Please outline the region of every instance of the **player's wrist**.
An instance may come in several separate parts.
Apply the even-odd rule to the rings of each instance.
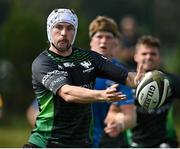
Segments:
[[[118,122],[118,126],[121,133],[122,132],[125,130],[125,123],[124,122],[120,122],[119,124]]]
[[[106,97],[105,99],[104,90],[96,90],[96,96],[95,94],[96,99],[100,102],[107,102],[108,100]]]
[[[125,117],[123,113],[118,113],[115,118],[117,123],[118,123],[118,127],[120,131],[124,131],[125,129]]]

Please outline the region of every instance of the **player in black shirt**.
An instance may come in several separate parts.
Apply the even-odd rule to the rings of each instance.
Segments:
[[[91,103],[97,101],[117,101],[125,99],[126,96],[117,91],[117,83],[104,90],[93,90],[96,77],[107,78],[116,82],[126,84],[134,88],[141,76],[141,67],[139,67],[138,73],[128,72],[124,69],[114,65],[106,58],[95,52],[72,47],[77,32],[78,20],[76,15],[71,9],[57,9],[52,11],[47,20],[47,31],[50,48],[42,52],[34,61],[32,65],[32,80],[33,88],[37,97],[39,108],[39,113],[35,125],[28,142],[24,147],[74,147],[72,148],[81,147],[91,147],[92,139],[91,134],[92,120]]]
[[[177,136],[173,133],[175,132],[175,128],[174,127],[169,125],[169,122],[173,119],[169,119],[168,114],[171,114],[174,100],[176,98],[180,99],[180,77],[173,74],[171,74],[164,72],[167,76],[170,82],[171,92],[171,96],[165,100],[164,104],[159,108],[158,109],[146,110],[142,108],[139,104],[137,100],[136,99],[137,113],[137,124],[135,128],[133,128],[132,133],[132,140],[131,147],[150,148],[157,148],[161,147],[165,148],[167,147],[171,147],[175,148],[178,147]],[[143,68],[146,72],[157,69],[160,69],[160,61],[161,63],[160,54],[160,43],[159,39],[156,38],[151,36],[142,36],[138,41],[136,47],[135,55],[134,57],[136,62],[139,63],[143,63]]]

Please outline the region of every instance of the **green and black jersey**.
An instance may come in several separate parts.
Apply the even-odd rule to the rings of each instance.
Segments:
[[[36,145],[40,147],[50,147],[54,146],[59,147],[90,147],[91,143],[91,127],[92,121],[91,104],[68,103],[64,99],[57,95],[57,90],[66,84],[80,86],[91,89],[93,89],[96,76],[97,77],[104,77],[115,81],[119,83],[124,83],[126,79],[127,75],[127,71],[125,69],[115,66],[111,62],[101,55],[95,52],[89,50],[85,50],[73,48],[73,52],[70,56],[64,57],[58,55],[48,50],[43,51],[34,61],[32,65],[32,80],[33,88],[36,94],[39,106],[39,114],[36,121],[35,127],[30,137],[29,142]]]
[[[165,100],[164,104],[159,108],[158,109],[146,110],[142,108],[139,104],[137,100],[135,102],[137,106],[137,126],[132,129],[132,141],[131,146],[133,147],[148,148],[157,148],[161,146],[166,145],[166,147],[177,147],[177,138],[173,124],[172,113],[173,100],[177,98],[180,99],[180,79],[179,77],[172,74],[167,74],[170,84],[172,91],[172,96]]]

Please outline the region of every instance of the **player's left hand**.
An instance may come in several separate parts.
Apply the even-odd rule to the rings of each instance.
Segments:
[[[105,122],[106,126],[104,130],[110,137],[115,137],[119,135],[119,132],[120,134],[123,130],[124,132],[124,115],[121,113],[117,113],[119,114],[114,114],[106,118],[104,122]]]
[[[134,79],[134,83],[136,87],[138,85],[140,81],[143,77],[145,73],[145,72],[143,68],[143,64],[138,64],[137,68],[137,72],[135,78]]]

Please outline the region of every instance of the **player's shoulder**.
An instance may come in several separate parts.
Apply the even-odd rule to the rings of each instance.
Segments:
[[[94,51],[90,49],[75,48],[73,48],[73,52],[76,57],[86,58],[90,60],[94,60],[96,62],[101,60],[102,59],[106,59],[107,61],[107,58],[100,54],[95,51]]]
[[[45,50],[39,54],[34,60],[32,63],[32,69],[39,69],[44,65],[52,65],[53,61],[52,57],[51,59],[49,55],[48,57],[48,52],[49,51]]]
[[[45,50],[43,51],[34,59],[33,63],[37,63],[42,61],[50,59],[48,58],[48,54],[47,50]]]
[[[176,84],[179,85],[180,81],[180,76],[174,73],[169,72],[165,71],[162,71],[167,77],[170,83],[170,85]]]
[[[73,47],[73,52],[76,54],[93,54],[93,51],[89,49],[81,48]]]

